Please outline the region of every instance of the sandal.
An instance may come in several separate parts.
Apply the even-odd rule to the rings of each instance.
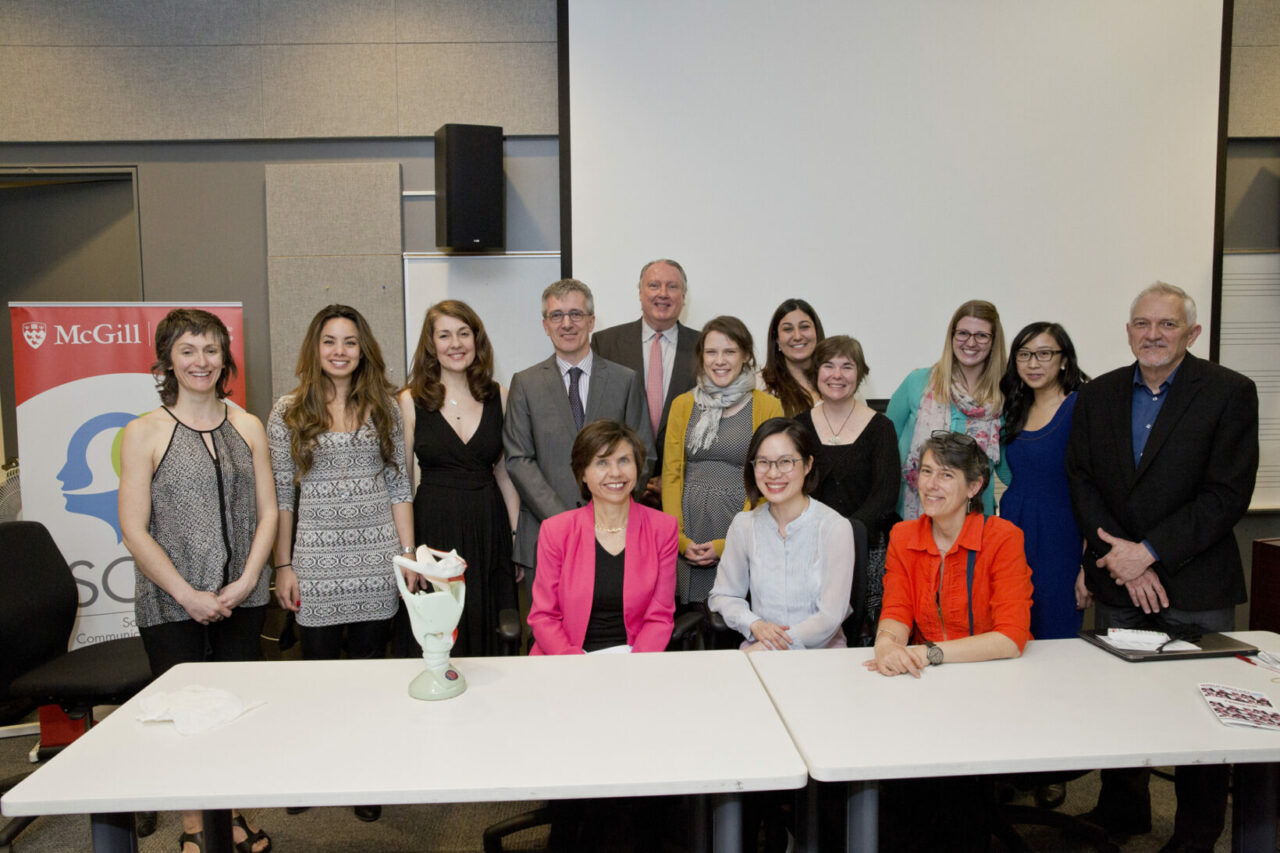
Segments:
[[[188,843],[193,844],[203,853],[204,849],[204,838],[203,831],[198,831],[194,833],[188,833],[184,831],[179,837],[179,850],[182,851]]]
[[[245,839],[234,844],[237,853],[268,853],[272,848],[272,841],[267,833],[260,828],[251,832],[242,813],[232,817],[233,828],[239,827],[245,834]],[[262,841],[266,841],[266,846],[255,851],[254,846]]]

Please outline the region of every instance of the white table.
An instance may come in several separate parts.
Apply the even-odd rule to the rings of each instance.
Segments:
[[[132,849],[128,823],[109,814],[134,811],[553,799],[674,794],[718,795],[714,818],[716,847],[739,850],[740,792],[800,788],[807,782],[807,770],[745,656],[735,651],[664,654],[463,659],[455,662],[468,681],[468,691],[455,699],[430,703],[409,698],[406,685],[422,668],[421,660],[337,661],[180,665],[139,694],[173,691],[191,683],[225,688],[246,699],[266,699],[266,705],[214,733],[183,737],[170,725],[137,722],[137,696],[2,798],[4,815],[87,813],[95,815],[95,849]]]
[[[1246,765],[1237,767],[1236,824],[1232,843],[1237,850],[1274,849],[1275,799],[1257,794],[1258,784],[1275,786],[1275,763],[1280,761],[1280,734],[1219,724],[1197,691],[1199,682],[1218,682],[1267,693],[1280,707],[1280,683],[1272,683],[1273,673],[1232,658],[1128,663],[1080,640],[1031,641],[1020,659],[971,664],[949,664],[927,669],[919,680],[906,676],[887,678],[864,670],[862,662],[873,656],[870,648],[751,655],[752,662],[806,762],[811,776],[819,782],[850,782],[848,848],[876,850],[877,781],[898,778],[1211,763]],[[1280,652],[1280,634],[1242,631],[1234,635],[1267,650]]]

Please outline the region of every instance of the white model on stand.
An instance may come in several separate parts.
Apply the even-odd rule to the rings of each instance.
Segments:
[[[410,697],[425,700],[437,700],[455,697],[466,690],[466,682],[462,675],[449,661],[449,653],[453,645],[456,628],[462,613],[465,599],[465,562],[454,550],[447,553],[434,550],[424,545],[418,547],[414,560],[404,556],[396,556],[394,574],[409,616],[414,637],[421,644],[426,670],[411,681],[409,688]],[[413,571],[429,580],[436,591],[409,592],[403,570]]]

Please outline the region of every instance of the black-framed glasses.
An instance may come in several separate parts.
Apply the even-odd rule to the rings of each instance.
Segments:
[[[763,458],[757,458],[752,461],[754,469],[757,473],[764,474],[768,472],[772,467],[776,467],[780,474],[788,474],[792,472],[800,459],[796,457],[791,457],[787,456],[772,460]]]
[[[574,324],[580,323],[587,317],[591,315],[586,312],[577,309],[569,311],[554,311],[544,315],[546,319],[554,324],[558,324],[567,318]]]
[[[1017,362],[1022,363],[1028,363],[1033,359],[1041,363],[1046,363],[1052,360],[1055,356],[1059,355],[1064,351],[1057,349],[1043,349],[1037,350],[1019,349],[1016,353],[1015,357]]]
[[[972,332],[962,329],[956,329],[953,333],[953,337],[955,341],[963,344],[971,339],[979,345],[989,345],[993,339],[993,334],[985,332]]]

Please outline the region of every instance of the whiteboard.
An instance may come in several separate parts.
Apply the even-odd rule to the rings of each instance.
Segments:
[[[1259,399],[1259,439],[1260,461],[1251,510],[1280,510],[1280,252],[1226,254],[1223,258],[1223,273],[1219,359],[1221,363],[1255,380]]]
[[[636,318],[635,283],[642,262],[667,255],[684,263],[691,285],[684,320],[695,328],[720,312],[739,315],[763,344],[772,310],[786,297],[804,297],[816,307],[828,334],[846,333],[862,340],[871,369],[865,396],[888,397],[908,371],[937,361],[950,313],[968,298],[989,299],[1000,309],[1007,338],[1036,319],[1061,321],[1074,338],[1084,368],[1093,375],[1132,361],[1123,329],[1132,296],[1156,279],[1180,285],[1195,297],[1205,329],[1210,327],[1222,19],[1221,0],[894,0],[639,0],[626,4],[568,0],[573,273],[595,288],[600,328]]]
[[[558,252],[514,252],[501,255],[477,255],[453,256],[440,253],[404,253],[406,377],[409,371],[427,309],[433,304],[444,299],[457,299],[467,303],[483,321],[495,354],[495,380],[508,387],[511,375],[549,357],[553,349],[541,326],[541,294],[544,288],[560,278],[560,257]]]

